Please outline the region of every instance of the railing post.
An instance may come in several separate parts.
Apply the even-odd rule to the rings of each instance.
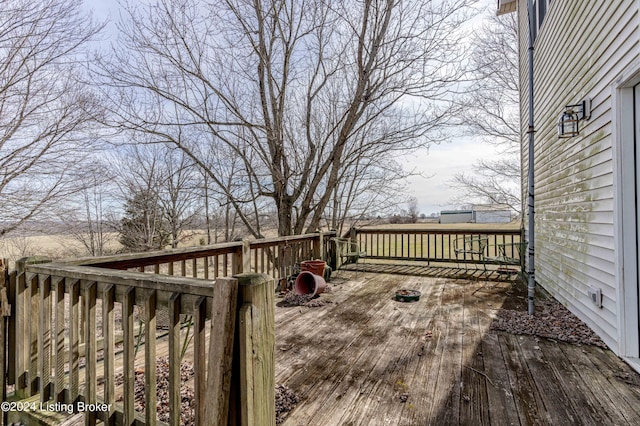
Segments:
[[[330,240],[328,253],[328,257],[327,261],[329,266],[334,270],[337,270],[338,267],[337,262],[337,254],[335,241],[333,237],[337,237],[337,233],[334,229],[329,232],[333,233],[333,236]]]
[[[317,240],[313,240],[313,249],[312,258],[315,259],[325,260],[323,257],[325,252],[324,249],[324,234],[321,230],[318,233],[318,238]]]
[[[351,227],[350,230],[350,240],[354,242],[357,242],[357,230],[355,227]]]
[[[215,281],[213,292],[213,303],[211,315],[210,338],[208,361],[208,369],[205,395],[197,395],[202,401],[206,401],[205,410],[205,416],[201,424],[214,425],[229,425],[230,401],[230,396],[233,378],[234,350],[234,344],[236,332],[236,319],[238,308],[238,281],[233,278],[220,278]]]
[[[233,376],[230,400],[230,425],[255,426],[275,426],[275,356],[274,281],[264,274],[241,274],[234,277],[238,279],[238,313],[234,343]]]

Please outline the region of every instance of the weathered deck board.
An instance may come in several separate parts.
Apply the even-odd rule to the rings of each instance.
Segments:
[[[529,336],[517,336],[489,329],[492,319],[513,288],[512,283],[425,277],[412,268],[413,275],[370,273],[339,272],[338,277],[351,279],[333,286],[333,292],[319,297],[332,299],[334,303],[314,308],[276,307],[276,382],[289,386],[301,397],[301,401],[285,422],[285,426],[306,425],[365,425],[490,424],[494,425],[529,424],[638,424],[640,420],[640,380],[637,374],[608,351],[588,346],[577,346]],[[421,300],[414,303],[401,303],[393,300],[394,291],[400,287],[422,290]],[[408,269],[394,267],[394,272]]]

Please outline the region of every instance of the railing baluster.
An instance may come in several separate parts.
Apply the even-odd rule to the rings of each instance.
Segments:
[[[80,281],[75,280],[67,280],[67,291],[70,295],[69,328],[69,402],[73,403],[77,402],[79,395],[79,355],[80,335],[79,331],[80,323]]]
[[[267,274],[271,275],[272,266],[272,262],[267,259]],[[273,257],[275,256],[271,256],[272,252],[272,250],[271,248],[267,248],[268,253],[269,257],[275,258]]]
[[[28,295],[30,290],[26,285],[26,273],[23,271],[17,273],[16,280],[16,296],[14,308],[16,311],[16,352],[15,356],[16,376],[16,391],[18,395],[22,395],[27,388],[27,383],[26,372],[28,361],[28,325],[29,312],[27,308]]]
[[[180,325],[180,309],[181,295],[178,293],[173,293],[169,300],[168,307],[169,329],[169,385],[168,396],[170,417],[169,426],[180,426],[181,399],[181,392],[180,394],[181,383],[180,362],[181,364]]]
[[[51,339],[51,276],[40,276],[40,301],[39,324],[40,333],[39,346],[38,370],[40,374],[39,393],[40,391],[40,401],[45,402],[50,399],[51,391],[51,358],[52,354]]]
[[[257,248],[256,250],[252,250],[251,252],[253,256],[253,268],[255,272],[257,272],[259,271],[258,267],[259,261]]]
[[[28,320],[29,334],[29,344],[30,350],[28,396],[34,396],[38,391],[39,384],[38,375],[38,368],[39,346],[38,342],[39,338],[38,321]],[[29,302],[30,311],[28,314],[27,318],[39,318],[40,303],[39,298],[39,289],[38,276],[36,275],[28,279],[30,283],[29,295],[30,293]]]
[[[133,425],[135,421],[134,410],[134,401],[135,395],[134,391],[135,381],[134,368],[135,368],[134,345],[134,320],[133,316],[135,300],[135,290],[132,286],[126,289],[123,299],[122,308],[123,321],[122,319],[124,346],[123,378],[124,410],[123,417],[124,421],[124,425],[129,426]]]
[[[206,309],[206,299],[203,297],[199,297],[194,306],[194,370],[195,374],[194,381],[194,390],[197,397],[195,407],[195,425],[203,425],[205,409],[204,398],[206,387],[205,331]]]
[[[115,402],[115,383],[111,378],[115,377],[115,338],[114,334],[115,322],[114,301],[115,303],[115,286],[109,285],[104,288],[102,296],[102,319],[104,346],[103,344],[104,364],[104,403],[108,404],[109,410],[106,414],[106,424],[111,425],[115,424],[115,417],[113,409]]]
[[[259,272],[262,273],[266,272],[265,271],[265,250],[266,249],[262,248],[260,250],[260,268]]]
[[[65,279],[59,276],[55,281],[55,327],[54,331],[55,339],[55,367],[54,402],[65,403],[64,375],[65,375],[64,367],[65,361],[65,333],[66,329],[65,324]]]
[[[147,297],[144,305],[146,318],[145,333],[145,374],[145,422],[147,426],[155,426],[157,414],[156,415],[157,396],[156,391],[157,387],[156,368],[156,341],[155,337],[156,329],[156,299],[157,295],[156,291],[151,291]]]
[[[96,282],[85,282],[82,289],[83,297],[85,304],[85,386],[84,394],[85,403],[90,404],[95,404],[97,399],[97,364],[96,325]],[[96,425],[96,412],[92,410],[88,410],[84,413],[85,419],[85,425]]]

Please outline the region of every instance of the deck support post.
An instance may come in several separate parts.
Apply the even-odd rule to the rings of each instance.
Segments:
[[[264,274],[251,273],[233,276],[238,280],[238,312],[234,342],[234,352],[232,374],[233,378],[230,399],[230,425],[255,426],[275,426],[275,340],[274,281]]]

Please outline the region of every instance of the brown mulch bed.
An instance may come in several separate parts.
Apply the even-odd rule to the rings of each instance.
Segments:
[[[195,418],[195,396],[193,388],[185,384],[194,374],[193,364],[190,362],[183,361],[180,368],[181,384],[181,402],[180,425],[193,425]],[[157,358],[156,367],[157,393],[157,416],[160,421],[169,422],[169,407],[168,403],[169,393],[169,360],[166,356]],[[137,368],[134,375],[135,379],[134,392],[135,396],[134,405],[134,409],[139,412],[144,412],[146,403],[145,396],[145,380],[143,368]],[[123,384],[124,379],[122,373],[118,373],[115,377],[115,382],[116,386]],[[123,397],[121,396],[118,401],[122,401]]]

